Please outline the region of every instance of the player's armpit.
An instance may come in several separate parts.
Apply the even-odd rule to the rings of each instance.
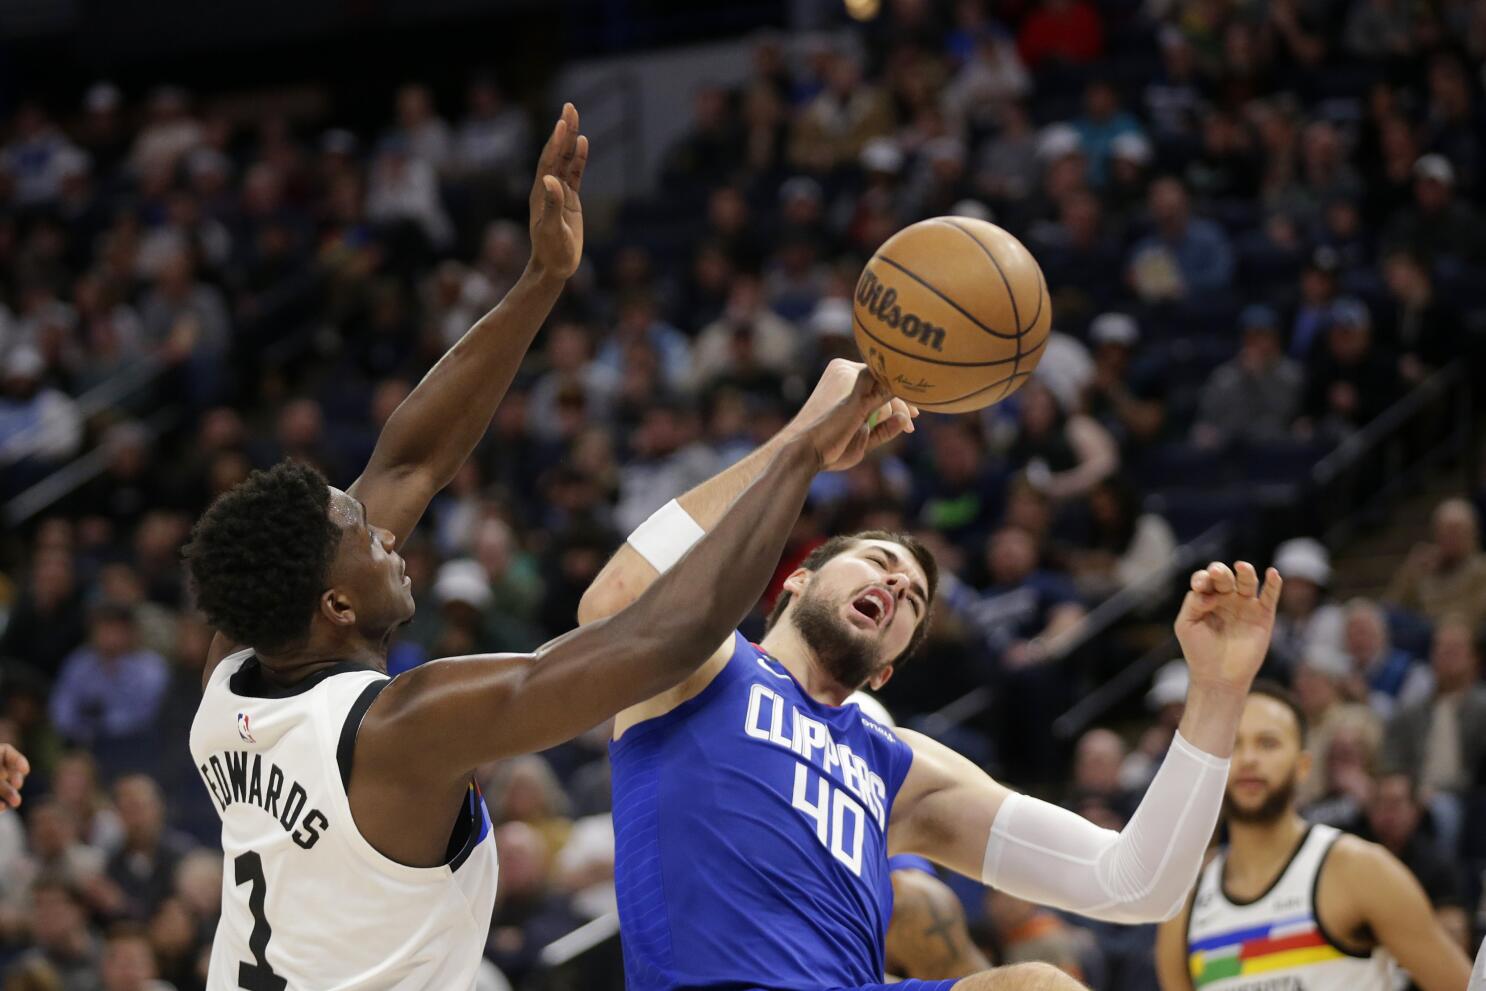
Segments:
[[[952,890],[936,878],[917,870],[894,871],[891,878],[894,895],[894,909],[886,939],[886,955],[890,971],[905,978],[924,980],[943,980],[964,977],[988,968],[990,964],[970,939],[962,906]]]
[[[1187,954],[1186,933],[1192,902],[1190,898],[1182,911],[1175,917],[1160,924],[1157,931],[1154,960],[1161,991],[1193,991]]]
[[[1345,835],[1335,842],[1325,868],[1338,873],[1343,893],[1359,908],[1362,922],[1373,932],[1378,940],[1425,991],[1457,991],[1467,985],[1471,965],[1461,948],[1453,943],[1437,919],[1423,889],[1412,873],[1385,848]]]
[[[893,804],[888,836],[890,855],[909,853],[924,856],[967,877],[980,878],[992,825],[1003,802],[1011,793],[972,762],[927,736],[900,727],[895,732],[914,752],[913,762]]]

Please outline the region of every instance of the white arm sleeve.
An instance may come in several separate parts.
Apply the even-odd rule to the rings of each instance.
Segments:
[[[1161,767],[1132,818],[1121,832],[1101,828],[1072,812],[1031,797],[1014,793],[1004,801],[994,819],[981,875],[984,882],[1019,898],[1104,920],[1122,923],[1162,922],[1178,914],[1199,871],[1218,817],[1230,763],[1193,747],[1178,732]]]

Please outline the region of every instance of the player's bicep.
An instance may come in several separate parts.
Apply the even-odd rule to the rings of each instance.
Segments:
[[[1421,885],[1408,868],[1382,848],[1344,838],[1337,843],[1346,879],[1346,889],[1360,904],[1365,922],[1382,944],[1425,991],[1442,991],[1463,987],[1469,972],[1469,962],[1460,948],[1453,944],[1440,924]]]
[[[994,818],[1010,791],[964,757],[925,735],[901,728],[895,731],[913,750],[913,762],[895,800],[890,823],[889,838],[890,854],[911,853],[921,855],[970,878],[980,878]]]
[[[1160,991],[1193,991],[1187,956],[1186,931],[1192,903],[1190,896],[1187,904],[1176,917],[1160,924],[1157,930],[1155,949],[1155,962]]]

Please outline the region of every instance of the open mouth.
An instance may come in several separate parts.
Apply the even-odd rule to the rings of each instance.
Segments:
[[[880,587],[871,587],[855,599],[852,603],[853,612],[864,619],[874,629],[884,628],[891,619],[895,608],[895,602],[892,595]]]

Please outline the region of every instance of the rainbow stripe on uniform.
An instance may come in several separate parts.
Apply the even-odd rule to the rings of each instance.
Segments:
[[[1196,989],[1226,979],[1306,966],[1342,958],[1346,955],[1327,942],[1310,912],[1258,926],[1235,930],[1206,937],[1189,944],[1189,968]]]

